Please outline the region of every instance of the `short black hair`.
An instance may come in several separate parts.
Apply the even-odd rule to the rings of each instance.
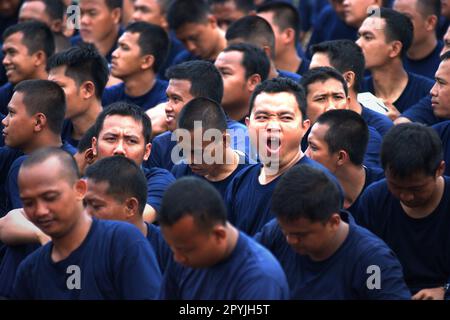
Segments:
[[[81,153],[92,147],[92,138],[95,137],[95,125],[92,125],[85,133],[80,140],[77,147],[79,153]]]
[[[170,6],[167,14],[167,18],[169,25],[171,29],[176,30],[184,26],[189,23],[202,24],[206,23],[210,10],[209,6],[206,0],[174,0]]]
[[[152,129],[151,121],[148,115],[138,106],[132,103],[122,101],[118,101],[120,102],[115,102],[106,107],[102,111],[98,116],[94,125],[95,127],[95,133],[94,137],[98,138],[100,133],[103,128],[104,122],[107,116],[119,115],[122,116],[128,116],[141,123],[143,127],[143,133],[144,139],[146,144],[150,143],[151,139]]]
[[[39,0],[42,1],[45,5],[45,11],[51,19],[52,20],[61,20],[64,18],[66,11],[66,7],[63,1],[61,0]],[[28,3],[29,0],[27,0]]]
[[[318,53],[322,53],[327,55],[331,65],[341,73],[344,74],[345,72],[352,71],[355,75],[354,89],[356,93],[360,92],[364,77],[365,63],[365,59],[361,47],[351,40],[344,39],[342,40],[336,40],[323,42],[312,46],[311,49],[311,55]]]
[[[269,1],[264,3],[257,8],[257,13],[269,12],[273,12],[273,21],[278,27],[282,32],[288,28],[292,28],[295,33],[295,39],[299,39],[301,25],[299,12],[295,6],[288,2],[282,1]]]
[[[226,116],[221,106],[215,101],[207,98],[199,97],[200,98],[195,98],[188,102],[183,108],[180,113],[178,121],[178,128],[189,130],[189,131],[194,130],[194,121],[201,121],[202,126],[202,130],[215,129],[219,130],[223,132],[227,129],[227,125]]]
[[[306,97],[304,89],[297,83],[290,79],[281,77],[263,81],[257,86],[251,96],[250,101],[250,113],[252,111],[256,97],[263,92],[268,93],[277,93],[286,92],[290,93],[294,95],[298,105],[298,107],[302,115],[303,120],[307,119],[306,110]]]
[[[203,97],[211,99],[220,104],[223,97],[223,80],[220,73],[214,65],[210,61],[197,60],[189,61],[170,67],[166,72],[166,79],[188,80],[191,84],[190,94],[194,97]]]
[[[316,123],[328,125],[329,129],[325,135],[324,139],[328,147],[330,153],[334,153],[344,149],[349,155],[350,161],[354,164],[359,166],[363,164],[364,156],[366,152],[369,137],[368,126],[363,118],[356,112],[349,110],[330,110],[319,116]]]
[[[159,4],[161,14],[166,16],[167,13],[170,6],[173,1],[174,0],[157,0],[158,6]]]
[[[414,28],[410,18],[409,18],[404,14],[388,8],[380,8],[380,18],[385,20],[386,26],[384,30],[387,42],[394,41],[400,41],[402,44],[401,57],[405,56],[413,41],[413,36]]]
[[[16,85],[13,92],[22,93],[23,95],[23,103],[25,106],[27,113],[31,116],[37,113],[43,113],[47,120],[48,127],[54,134],[61,135],[66,108],[65,94],[61,87],[52,81],[46,80],[34,79],[32,80],[25,80]]]
[[[123,0],[104,0],[107,7],[111,10],[115,9],[116,8],[122,8],[122,4]]]
[[[144,22],[135,22],[130,24],[126,27],[125,32],[135,33],[139,34],[138,44],[142,55],[153,55],[155,60],[153,66],[153,71],[158,72],[160,68],[166,60],[169,49],[169,38],[167,33],[162,27],[152,24]]]
[[[183,177],[175,182],[168,188],[163,197],[161,207],[158,216],[158,220],[161,226],[172,226],[182,218],[189,215],[193,217],[196,224],[202,231],[207,232],[211,230],[216,224],[226,225],[227,221],[227,214],[222,197],[216,189],[208,182],[197,177]]]
[[[2,36],[3,42],[9,37],[14,34],[19,32],[22,33],[22,43],[26,46],[28,50],[28,54],[31,55],[39,51],[43,51],[48,59],[55,51],[55,45],[53,33],[50,29],[45,23],[36,21],[28,21],[13,25],[9,27],[4,31]]]
[[[341,195],[337,186],[324,172],[310,166],[302,164],[303,165],[297,165],[288,170],[280,179],[276,186],[272,196],[272,210],[278,219],[289,222],[293,222],[301,218],[309,219],[312,222],[325,222],[335,213],[340,212],[341,204]]]
[[[430,15],[434,15],[438,18],[440,17],[441,13],[441,0],[416,0],[416,7],[417,7],[420,14],[425,18]]]
[[[348,88],[347,83],[343,77],[341,73],[339,73],[336,69],[329,67],[316,67],[318,68],[313,68],[307,71],[303,76],[300,81],[300,83],[303,87],[305,91],[305,95],[307,96],[309,92],[308,87],[312,84],[318,82],[324,82],[330,79],[334,79],[342,83],[343,88],[347,97],[348,95]]]
[[[440,57],[441,62],[445,61],[450,59],[450,51],[446,51],[448,52],[443,53]]]
[[[246,73],[245,74],[246,79],[250,78],[253,74],[259,74],[262,81],[266,80],[269,74],[270,68],[270,62],[267,56],[263,50],[251,44],[247,43],[231,44],[223,50],[223,52],[238,51],[243,53],[243,58],[241,64],[245,69]]]
[[[434,176],[439,166],[443,159],[442,143],[437,133],[431,128],[421,124],[415,123],[408,123],[394,126],[385,135],[382,143],[381,152],[381,162],[382,166],[385,171],[389,170],[393,175],[401,178],[405,178],[413,174],[422,172],[429,176]]]
[[[237,39],[241,39],[245,42],[250,43],[260,48],[267,46],[271,49],[272,57],[272,60],[275,56],[275,36],[273,31],[269,23],[264,19],[258,16],[245,16],[232,23],[227,30],[226,35],[226,40],[231,41]]]
[[[24,169],[32,167],[41,163],[53,157],[57,158],[61,164],[61,168],[68,183],[73,184],[79,179],[81,178],[80,172],[76,162],[72,155],[66,151],[60,148],[56,147],[45,147],[37,150],[32,153],[25,159],[21,165],[19,173]]]
[[[73,79],[79,87],[84,81],[92,81],[95,87],[95,94],[98,100],[102,99],[103,92],[109,78],[109,72],[108,63],[105,58],[101,55],[93,44],[83,43],[53,55],[49,60],[47,64],[47,71],[63,66],[66,66],[65,75]]]
[[[247,14],[251,12],[251,11],[255,9],[255,5],[254,0],[210,0],[208,1],[209,5],[218,4],[222,4],[228,2],[234,2],[236,6],[236,10],[237,9]]]
[[[112,156],[96,161],[95,163],[88,167],[85,174],[86,178],[98,183],[104,182],[108,183],[107,194],[123,202],[128,198],[133,197],[137,199],[139,204],[139,213],[143,215],[147,199],[147,180],[142,170],[134,161],[122,156]]]

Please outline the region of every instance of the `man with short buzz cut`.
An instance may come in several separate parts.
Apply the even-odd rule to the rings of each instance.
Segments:
[[[358,102],[358,93],[362,92],[363,81],[365,66],[365,59],[361,48],[355,42],[348,40],[334,40],[320,43],[312,46],[311,49],[312,58],[311,59],[310,68],[323,67],[332,67],[339,71],[347,82],[349,94],[349,109],[356,112],[361,115],[368,125],[374,128],[382,137],[393,125],[392,121],[386,116],[382,114],[365,107]]]
[[[139,230],[129,224],[119,222],[98,220],[90,216],[83,207],[83,198],[86,191],[86,182],[80,178],[76,163],[70,155],[60,149],[48,148],[34,153],[24,162],[19,174],[20,194],[23,201],[26,215],[45,233],[51,237],[51,242],[35,251],[20,264],[14,284],[12,298],[17,299],[62,299],[66,300],[105,299],[156,299],[160,290],[161,276],[154,252]],[[75,280],[70,282],[70,275]]]
[[[381,238],[397,255],[403,267],[406,282],[413,295],[413,299],[419,300],[442,299],[446,296],[450,277],[449,252],[450,237],[448,231],[450,227],[450,178],[443,175],[445,167],[443,159],[442,144],[437,134],[433,129],[420,124],[411,123],[394,126],[385,137],[382,146],[381,159],[386,178],[373,184],[366,189],[361,197],[355,217],[358,223],[367,228]]]
[[[433,79],[440,62],[439,56],[443,46],[442,41],[438,41],[436,31],[439,21],[441,9],[441,0],[395,0],[393,4],[393,9],[406,15],[411,19],[414,27],[414,34],[412,44],[403,59],[403,64],[406,71],[418,74]]]
[[[3,44],[2,49],[4,56],[2,62],[6,70],[8,82],[0,88],[0,113],[7,115],[7,106],[13,94],[13,90],[14,86],[23,80],[32,79],[47,79],[46,65],[49,58],[54,52],[55,47],[53,34],[49,28],[44,23],[32,21],[16,24],[6,29],[2,36]]]
[[[269,2],[262,5],[257,8],[257,14],[266,20],[271,26],[274,32],[275,38],[275,64],[278,69],[289,71],[301,75],[309,69],[309,61],[299,55],[297,48],[299,39],[300,29],[300,19],[298,11],[292,4],[285,2]]]
[[[256,240],[269,249],[280,262],[287,276],[290,288],[290,299],[327,300],[369,300],[410,299],[411,295],[403,278],[402,268],[394,253],[384,242],[367,230],[357,225],[349,213],[341,209],[342,200],[338,189],[326,174],[308,165],[297,165],[287,171],[280,180],[272,195],[272,207],[276,218],[263,227],[262,231],[255,236]],[[377,271],[379,282],[375,286],[372,280],[374,267]]]
[[[117,49],[113,51],[112,56],[111,72],[112,76],[121,79],[123,82],[107,88],[103,93],[102,102],[104,106],[119,101],[125,101],[139,105],[144,111],[152,108],[158,104],[167,100],[165,92],[167,87],[167,82],[157,79],[157,73],[165,60],[168,52],[169,40],[166,31],[158,26],[142,22],[135,22],[126,27],[124,33],[119,37]]]
[[[344,191],[344,201],[343,208],[353,214],[358,206],[359,200],[362,193],[370,184],[383,178],[384,174],[381,168],[367,167],[363,165],[364,156],[366,151],[369,138],[369,132],[367,124],[357,113],[350,110],[331,110],[320,115],[313,126],[308,136],[308,147],[304,154],[325,166],[329,171],[335,175]]]
[[[220,195],[215,188],[205,181],[194,177],[185,177],[174,183],[165,193],[159,219],[163,236],[173,252],[173,260],[169,263],[163,279],[160,298],[165,299],[190,300],[279,300],[288,298],[288,286],[284,273],[276,260],[268,251],[227,221],[226,209]]]
[[[358,32],[359,38],[356,42],[362,49],[365,57],[366,69],[371,70],[371,76],[366,78],[365,89],[384,101],[384,102],[389,109],[388,116],[393,120],[397,119],[400,114],[427,95],[432,86],[432,81],[425,77],[406,71],[403,65],[402,59],[407,53],[413,39],[413,25],[409,18],[403,14],[391,9],[381,8],[379,16],[371,16],[365,19]]]
[[[255,5],[255,0],[208,0],[211,10],[212,14],[216,17],[219,27],[225,31],[233,22],[243,17],[254,13]]]
[[[178,39],[181,41],[188,51],[180,53],[174,60],[174,65],[191,60],[200,59],[213,62],[217,56],[226,46],[226,41],[224,31],[219,28],[216,18],[211,13],[207,0],[174,0],[170,5],[167,17],[170,29],[174,30]]]
[[[120,23],[122,15],[122,0],[79,0],[78,4],[81,12],[80,21],[80,27],[79,34],[71,38],[72,45],[78,44],[81,42],[93,43],[101,54],[106,58],[108,62],[111,62],[111,54],[116,49],[117,41],[123,31],[120,26]]]

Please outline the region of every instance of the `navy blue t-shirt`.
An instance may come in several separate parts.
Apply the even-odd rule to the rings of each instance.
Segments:
[[[12,164],[9,170],[7,178],[7,186],[6,188],[9,200],[9,210],[15,209],[23,207],[20,197],[20,193],[18,183],[18,176],[20,167],[24,160],[27,159],[28,155],[23,155],[15,160]],[[76,149],[68,143],[64,143],[60,148],[68,152],[72,155],[76,153]]]
[[[162,198],[164,193],[167,189],[175,180],[172,174],[168,171],[164,169],[155,167],[150,169],[146,168],[142,168],[147,179],[147,184],[148,188],[147,193],[147,203],[150,205],[158,212],[160,209]]]
[[[393,123],[390,118],[377,112],[362,106],[362,110],[361,117],[366,121],[367,125],[372,127],[377,130],[378,133],[383,137],[387,132],[393,125]]]
[[[8,111],[7,107],[13,95],[13,91],[14,87],[9,81],[2,86],[0,88],[0,111],[3,115],[7,115]]]
[[[303,74],[309,70],[310,64],[310,60],[306,59],[307,58],[302,58],[302,62],[296,72],[298,74],[301,76],[303,76]]]
[[[228,214],[228,220],[240,230],[252,236],[258,232],[268,222],[274,218],[271,208],[271,202],[272,194],[281,176],[278,177],[269,183],[264,185],[259,184],[259,176],[262,168],[262,164],[255,164],[248,166],[240,171],[234,178],[228,186],[225,197],[225,202],[227,206]],[[317,162],[304,155],[296,165],[304,164],[309,165],[326,173],[339,185],[336,179],[327,169]]]
[[[402,207],[400,201],[393,196],[388,189],[387,183],[385,179],[375,183],[368,187],[361,197],[358,209],[357,220],[362,226],[366,227],[386,242],[389,247],[395,252],[403,267],[405,280],[413,295],[422,289],[440,287],[447,283],[450,277],[450,177],[444,177],[445,181],[444,193],[438,207],[427,217],[420,219],[415,219],[408,216]]]
[[[178,55],[182,52],[186,51],[184,46],[183,45],[176,37],[173,31],[170,31],[169,34],[170,45],[168,54],[166,59],[164,63],[160,68],[158,72],[158,78],[164,80],[168,80],[165,76],[165,72],[170,66],[174,65],[174,61],[177,55]]]
[[[366,175],[365,182],[363,188],[357,198],[352,204],[351,206],[346,209],[349,212],[354,216],[357,212],[361,196],[366,188],[373,183],[380,180],[384,178],[384,171],[380,168],[370,168],[364,167]]]
[[[111,299],[115,300],[132,299],[157,299],[160,290],[161,275],[154,251],[148,241],[136,227],[128,223],[93,219],[90,229],[82,244],[63,260],[56,263],[52,261],[51,254],[54,244],[51,242],[33,252],[20,264],[14,284],[13,297],[17,299],[45,299],[96,300]],[[75,273],[70,267],[77,266],[81,276],[80,281],[81,289],[68,289],[69,277]]]
[[[442,141],[443,151],[444,155],[444,159],[446,163],[445,173],[443,173],[447,176],[450,176],[450,121],[446,121],[440,123],[433,126],[433,129],[436,130]]]
[[[440,53],[443,47],[443,41],[438,41],[436,46],[434,50],[430,54],[424,58],[419,60],[413,60],[409,58],[405,55],[403,60],[403,64],[404,68],[407,72],[416,74],[421,75],[428,78],[433,79],[435,78],[435,74],[438,68],[441,61],[440,58]]]
[[[393,104],[399,110],[400,114],[415,104],[421,99],[429,94],[430,91],[434,84],[434,81],[426,77],[408,72],[408,81],[407,85],[404,90],[400,96]],[[365,78],[365,89],[375,95],[375,89],[374,89],[372,76],[370,76]]]
[[[164,274],[166,269],[169,262],[172,257],[172,253],[171,250],[166,242],[163,237],[160,229],[158,226],[146,222],[147,228],[147,239],[150,243],[155,253],[161,273]]]
[[[4,127],[2,123],[3,120],[6,116],[5,115],[0,113],[0,147],[3,147],[5,145],[4,142],[4,138],[2,133],[4,128]]]
[[[76,140],[72,138],[73,128],[74,130],[73,125],[70,119],[65,119],[63,123],[63,129],[62,127],[61,137],[62,141],[63,141],[69,144],[75,148],[78,148],[79,140]]]
[[[139,106],[144,110],[147,110],[152,108],[158,104],[167,101],[166,88],[167,90],[168,83],[167,81],[156,79],[154,86],[146,93],[143,95],[138,97],[134,97],[130,96],[125,93],[125,86],[124,82],[105,88],[102,98],[102,105],[106,107],[107,106],[114,102],[120,101],[124,101],[135,104]]]
[[[301,79],[301,78],[300,74],[299,74],[284,70],[278,70],[277,68],[278,73],[278,77],[282,77],[290,79],[298,83]]]
[[[443,119],[436,117],[433,112],[431,100],[431,95],[427,95],[418,102],[401,114],[401,116],[407,118],[413,122],[417,122],[422,123],[428,125],[432,125],[443,121]]]
[[[411,295],[403,279],[402,268],[394,253],[384,242],[367,230],[355,224],[352,217],[344,210],[341,214],[341,219],[349,224],[349,232],[346,239],[332,256],[323,261],[314,261],[309,256],[296,253],[293,248],[289,245],[276,220],[271,221],[255,236],[256,240],[268,248],[280,262],[286,274],[290,288],[290,299],[322,300],[329,299],[333,300],[378,299],[410,299]],[[367,284],[372,282],[368,279],[375,271],[369,271],[371,266],[377,266],[380,271],[380,289],[369,289]]]
[[[11,148],[6,146],[4,147],[0,147],[0,217],[2,217],[8,213],[10,208],[8,195],[7,190],[7,181],[8,173],[12,165],[16,159],[23,155],[23,154],[20,150]]]
[[[192,175],[198,177],[207,181],[217,189],[225,200],[225,195],[227,187],[235,176],[239,172],[248,165],[248,159],[246,159],[245,155],[240,154],[240,161],[237,167],[229,176],[224,179],[220,181],[211,181],[199,175],[193,173],[189,165],[185,163],[181,163],[173,166],[171,173],[175,176],[176,180],[185,176],[190,176]]]
[[[285,275],[279,263],[269,251],[240,231],[236,246],[228,258],[211,267],[194,269],[180,265],[172,260],[163,278],[161,293],[161,299],[192,300],[276,300],[289,299],[289,290]]]

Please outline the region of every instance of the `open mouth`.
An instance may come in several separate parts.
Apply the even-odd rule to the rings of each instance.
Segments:
[[[281,141],[279,137],[272,136],[268,136],[266,142],[266,150],[267,150],[269,154],[278,153],[281,147]]]

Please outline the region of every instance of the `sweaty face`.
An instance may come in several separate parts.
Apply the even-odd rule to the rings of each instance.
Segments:
[[[238,51],[230,51],[226,52],[221,52],[215,61],[215,65],[221,74],[224,85],[224,93],[222,103],[223,108],[227,111],[228,108],[233,109],[239,107],[245,107],[250,99],[251,91],[249,91],[248,82],[246,78],[246,71],[242,63],[243,57],[243,53]]]
[[[436,81],[430,92],[432,99],[432,105],[433,113],[438,117],[450,119],[450,60],[446,60],[441,62],[435,75]]]
[[[70,119],[85,112],[87,107],[86,102],[81,95],[80,88],[77,84],[73,78],[69,77],[65,74],[66,70],[66,66],[62,66],[50,70],[48,80],[53,81],[59,85],[63,90],[65,94],[67,107],[66,112],[65,118]]]
[[[106,0],[80,0],[79,4],[81,12],[80,27],[80,34],[84,42],[93,43],[104,40],[109,37],[112,32],[114,31],[120,20],[120,10],[117,9],[111,10],[106,6]]]
[[[190,94],[191,84],[190,80],[174,79],[170,79],[166,92],[168,99],[165,110],[166,116],[166,122],[169,130],[172,131],[176,130],[178,116],[185,104],[186,104],[195,97]]]
[[[308,136],[308,147],[305,153],[308,157],[322,164],[333,173],[335,172],[336,168],[336,162],[338,159],[337,154],[331,154],[328,145],[325,140],[325,137],[330,127],[326,124],[315,123],[313,126]]]
[[[308,85],[307,104],[307,115],[313,124],[319,116],[327,111],[337,109],[348,109],[348,102],[343,85],[341,82],[335,79],[329,79],[324,82],[319,81]]]
[[[143,161],[148,159],[151,147],[150,143],[146,144],[143,132],[142,123],[129,116],[113,115],[106,117],[103,124],[102,130],[100,131],[98,139],[94,138],[92,147],[95,154],[99,159],[115,155],[121,155],[134,161],[136,164],[141,165]]]
[[[20,195],[23,205],[24,210],[29,219],[46,234],[53,238],[61,238],[71,231],[77,220],[82,209],[81,203],[84,195],[84,189],[80,181],[72,183],[61,170],[59,161],[54,156],[39,164],[20,170],[18,180],[20,191]]]
[[[363,52],[365,59],[365,65],[366,69],[369,69],[385,65],[388,61],[391,48],[391,44],[387,42],[386,37],[382,29],[378,28],[380,26],[385,26],[385,22],[384,19],[376,18],[367,18],[363,23],[358,32],[358,39],[356,42],[361,48]]]
[[[296,99],[294,95],[288,92],[274,93],[266,93],[264,92],[257,95],[250,117],[247,123],[249,130],[249,135],[253,145],[257,147],[258,155],[263,163],[278,163],[280,167],[292,161],[299,153],[299,147],[302,139],[309,126],[309,120],[304,121]]]
[[[112,55],[111,70],[111,74],[115,77],[123,79],[134,74],[138,73],[143,71],[142,64],[143,57],[141,53],[140,47],[138,43],[140,35],[139,33],[134,33],[126,32],[118,39],[118,45],[117,49],[113,51]]]
[[[16,84],[23,80],[30,79],[34,78],[36,73],[35,60],[35,54],[30,55],[28,49],[22,42],[23,36],[23,32],[18,32],[11,35],[4,41],[2,49],[4,56],[3,60],[3,64],[6,70],[6,75],[8,79],[12,84]]]
[[[3,134],[6,145],[13,148],[18,148],[22,150],[27,149],[27,145],[33,140],[35,130],[35,118],[29,115],[23,102],[23,93],[19,92],[15,92],[8,105],[8,115],[3,119],[2,123],[4,127]]]
[[[84,198],[85,206],[87,211],[90,215],[100,219],[126,221],[126,204],[121,201],[116,197],[112,195],[108,194],[109,184],[108,182],[97,182],[91,179],[87,179],[87,190],[86,194]]]
[[[215,33],[216,28],[215,23],[210,21],[203,23],[187,23],[176,30],[176,34],[177,38],[181,41],[188,51],[192,54],[206,60],[214,60],[215,56],[216,48],[217,44],[212,40],[216,38]]]
[[[204,268],[212,266],[218,261],[220,241],[212,232],[202,231],[198,229],[200,228],[196,225],[192,216],[186,215],[180,219],[173,226],[162,226],[161,230],[165,240],[172,250],[174,259],[176,262],[188,267],[195,268]]]
[[[417,173],[405,178],[400,178],[392,174],[389,170],[385,170],[387,183],[389,191],[406,206],[412,208],[424,206],[430,201],[437,187],[437,177],[433,176],[426,176],[423,172]]]

